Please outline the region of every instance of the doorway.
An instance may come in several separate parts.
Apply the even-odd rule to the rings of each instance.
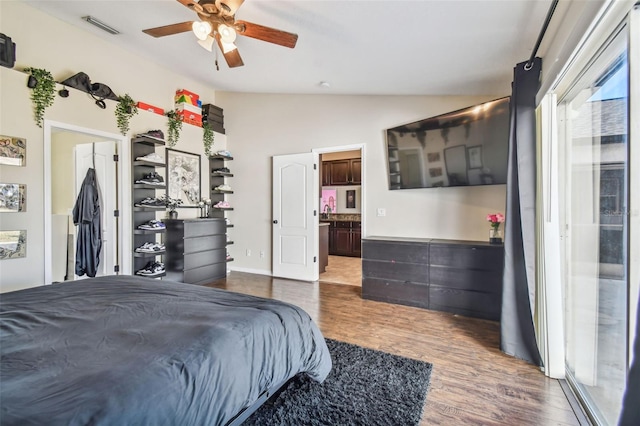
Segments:
[[[318,195],[318,206],[320,213],[320,232],[319,245],[323,242],[322,231],[326,232],[327,236],[328,254],[326,264],[320,266],[319,281],[361,287],[362,275],[361,248],[361,240],[365,227],[365,168],[364,153],[365,145],[352,145],[318,149],[314,149],[320,156],[320,180],[321,184]],[[322,245],[319,250],[322,254]]]
[[[119,212],[123,204],[122,193],[119,189],[119,182],[123,182],[123,167],[118,167],[117,156],[121,151],[125,140],[122,136],[55,122],[45,121],[44,171],[45,180],[44,197],[45,235],[45,284],[84,278],[75,275],[76,227],[73,222],[72,214],[80,188],[89,168],[95,169],[100,196],[102,235],[102,248],[96,276],[109,275],[122,270],[123,236],[123,225]]]

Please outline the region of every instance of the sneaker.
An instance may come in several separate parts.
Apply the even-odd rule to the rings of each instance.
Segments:
[[[226,173],[230,173],[230,172],[229,168],[225,167],[221,167],[223,168],[217,168],[212,170],[213,173],[221,173],[219,174]]]
[[[162,230],[166,228],[164,223],[162,221],[153,219],[147,222],[138,226],[138,229],[145,230]]]
[[[154,242],[145,242],[144,244],[139,247],[138,247],[134,250],[139,253],[156,253],[163,252],[165,251],[165,247],[163,244]]]
[[[221,191],[232,191],[232,189],[229,185],[223,184],[224,185],[220,185],[214,188],[214,190]]]
[[[152,172],[147,174],[142,177],[144,178],[135,181],[136,184],[163,185],[164,185],[164,178],[156,172]]]
[[[224,157],[228,157],[228,158],[232,157],[231,153],[227,150],[216,151],[215,155]]]
[[[144,156],[140,156],[136,158],[136,160],[143,161],[156,164],[160,164],[164,165],[165,161],[163,157],[159,155],[154,152],[153,152]]]
[[[161,275],[165,272],[165,265],[161,262],[152,262],[154,261],[148,263],[145,267],[137,271],[136,274],[138,275],[150,277]]]
[[[145,133],[139,134],[136,136],[143,137],[141,136],[151,137],[157,139],[164,140],[164,135],[162,131],[160,130],[150,130]]]
[[[134,204],[135,207],[143,207],[152,208],[165,209],[166,207],[165,202],[162,200],[154,197],[154,198],[147,197],[139,202]]]
[[[226,260],[230,260],[231,258],[231,256],[228,251],[226,255]]]
[[[230,208],[230,204],[226,201],[220,201],[214,205],[213,206],[213,207],[218,208]]]

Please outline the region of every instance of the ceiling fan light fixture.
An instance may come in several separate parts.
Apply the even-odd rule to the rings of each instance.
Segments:
[[[222,41],[222,38],[220,44],[221,44],[223,53],[225,53],[225,54],[237,49],[237,46],[233,43],[229,43]]]
[[[214,51],[213,50],[213,44],[215,40],[213,37],[209,36],[204,40],[198,40],[198,44],[210,52]]]
[[[220,35],[220,38],[223,43],[232,44],[236,41],[237,34],[234,28],[224,24],[220,24],[217,30]]]
[[[210,23],[205,21],[194,21],[192,25],[192,30],[193,32],[199,40],[205,41],[211,32],[212,31],[212,27]]]

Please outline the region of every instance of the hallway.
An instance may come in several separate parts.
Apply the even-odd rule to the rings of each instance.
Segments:
[[[329,255],[328,258],[328,265],[325,272],[320,274],[319,282],[323,282],[348,285],[361,287],[362,275],[362,262],[360,257],[353,257]]]

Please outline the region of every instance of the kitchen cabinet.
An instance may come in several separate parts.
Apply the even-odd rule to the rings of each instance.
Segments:
[[[331,221],[329,231],[329,254],[333,255],[359,257],[361,254],[361,223],[356,221]]]
[[[323,162],[322,171],[322,182],[324,186],[351,185],[357,185],[361,184],[361,158],[355,158],[353,159],[335,160]]]

